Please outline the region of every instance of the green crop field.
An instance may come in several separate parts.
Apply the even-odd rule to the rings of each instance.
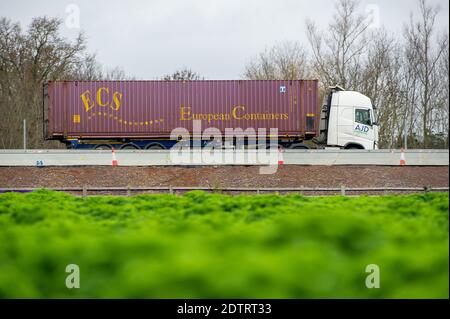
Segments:
[[[78,298],[82,297],[105,298],[215,298],[219,297],[258,298],[449,298],[449,260],[448,193],[429,193],[417,195],[365,197],[305,197],[297,195],[281,196],[277,195],[233,196],[192,192],[182,196],[166,195],[145,195],[129,197],[95,196],[83,198],[61,193],[42,190],[27,194],[0,194],[0,298]],[[78,264],[80,272],[80,289],[67,289],[66,284],[67,264]],[[366,267],[369,263],[378,265],[380,288],[366,288]]]

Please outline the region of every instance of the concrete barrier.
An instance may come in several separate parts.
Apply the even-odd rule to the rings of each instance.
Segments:
[[[252,150],[220,150],[213,153],[205,151],[193,150],[183,153],[178,153],[168,150],[116,150],[116,156],[120,166],[153,166],[216,165],[255,165],[259,166],[272,165],[278,165],[278,151],[271,152]],[[111,166],[112,151],[104,150],[0,150],[0,166]],[[400,166],[400,150],[287,150],[283,153],[284,165],[361,165]],[[449,166],[449,150],[405,150],[406,166]]]

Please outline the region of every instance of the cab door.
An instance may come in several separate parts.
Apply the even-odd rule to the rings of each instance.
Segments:
[[[354,142],[361,145],[366,149],[374,149],[375,132],[374,128],[374,124],[372,110],[368,108],[358,107],[354,107],[354,117],[353,134]]]

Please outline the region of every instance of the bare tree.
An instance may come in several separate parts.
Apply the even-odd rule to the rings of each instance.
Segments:
[[[405,124],[405,109],[404,105],[405,93],[400,89],[403,73],[402,45],[394,36],[384,29],[369,30],[370,19],[358,11],[358,0],[340,0],[336,3],[335,12],[326,32],[320,31],[313,22],[307,20],[307,33],[311,48],[313,73],[319,78],[323,88],[333,85],[338,84],[349,90],[357,90],[370,97],[377,110],[378,123],[380,128],[379,135],[379,147],[395,147],[398,143]]]
[[[0,104],[0,109],[4,115],[4,120],[0,125],[0,147],[9,148],[20,146],[21,127],[22,119],[26,117],[28,125],[28,140],[31,147],[43,146],[42,127],[42,83],[49,79],[64,78],[74,65],[81,61],[80,53],[85,49],[83,36],[81,32],[74,41],[69,42],[59,36],[58,31],[61,21],[57,19],[44,17],[33,19],[27,31],[23,33],[19,24],[4,18],[0,18],[0,83],[0,93],[1,97]]]
[[[339,0],[336,4],[334,16],[328,27],[327,32],[320,32],[314,22],[308,20],[306,24],[308,37],[311,47],[314,69],[321,82],[326,86],[338,84],[348,89],[357,89],[361,72],[361,61],[365,52],[367,51],[367,33],[370,23],[371,23],[367,17],[357,12],[358,4],[357,0]]]
[[[437,102],[439,97],[441,85],[441,75],[439,71],[439,67],[448,47],[448,37],[444,37],[440,42],[435,35],[435,21],[438,10],[436,7],[428,6],[425,0],[419,0],[420,16],[416,21],[411,14],[410,24],[405,27],[404,35],[406,42],[406,48],[405,52],[407,56],[409,72],[416,80],[414,91],[409,94],[416,94],[416,102],[414,106],[414,115],[420,115],[417,119],[417,123],[421,128],[422,148],[433,147],[430,137],[438,132],[434,130],[437,116],[441,111]]]
[[[425,0],[419,0],[420,18],[417,20],[412,17],[410,23],[405,29],[405,36],[402,40],[398,34],[392,34],[384,29],[370,29],[371,20],[359,12],[359,0],[337,0],[335,11],[326,31],[319,30],[310,19],[306,24],[310,50],[308,54],[299,43],[278,45],[261,53],[245,66],[244,75],[247,79],[316,78],[320,80],[322,94],[328,86],[338,84],[349,90],[357,90],[370,97],[378,112],[379,136],[379,146],[391,148],[403,146],[405,136],[409,147],[448,147],[448,95],[448,32],[438,37],[434,29],[434,23],[437,12],[436,8],[428,6]]]
[[[286,80],[306,78],[309,75],[308,62],[306,50],[297,42],[284,42],[262,52],[245,66],[244,77],[248,79],[258,80],[267,79],[282,79]]]
[[[108,69],[103,67],[98,61],[95,54],[91,54],[87,53],[82,60],[70,72],[66,77],[67,80],[128,80],[132,80],[136,77],[126,74],[122,67],[116,67]]]
[[[82,62],[78,64],[76,68],[72,71],[70,75],[68,75],[66,79],[69,80],[99,80],[103,79],[103,72],[101,64],[97,60],[95,54],[85,54]]]
[[[42,84],[49,80],[65,80],[76,79],[80,80],[121,79],[126,78],[122,69],[114,69],[105,73],[95,57],[86,53],[85,38],[81,32],[72,42],[60,36],[61,21],[55,18],[39,17],[33,20],[26,31],[22,31],[20,25],[5,18],[0,18],[0,110],[3,115],[3,119],[0,123],[0,148],[16,148],[21,146],[22,140],[22,120],[26,118],[28,127],[27,134],[28,146],[32,148],[43,147],[58,147],[60,143],[43,142],[42,96]]]
[[[168,74],[163,77],[163,80],[176,80],[181,81],[198,80],[203,79],[199,74],[192,70],[188,68],[185,67],[179,70],[178,70],[171,74]]]
[[[358,90],[362,92],[371,98],[373,104],[377,111],[377,121],[380,127],[379,136],[379,147],[394,147],[397,142],[397,137],[401,133],[404,122],[404,118],[401,114],[405,111],[403,102],[404,94],[399,88],[402,76],[402,49],[400,44],[391,34],[390,36],[386,30],[382,29],[377,32],[372,33],[372,40],[367,46],[367,52],[365,57],[360,63],[360,70]]]
[[[450,74],[449,61],[449,36],[448,32],[444,34],[440,41],[443,43],[447,43],[443,52],[439,67],[438,66],[439,77],[441,81],[439,96],[437,100],[439,126],[438,131],[442,132],[444,144],[442,147],[449,148],[449,98],[450,94],[449,90],[450,84],[449,78]]]

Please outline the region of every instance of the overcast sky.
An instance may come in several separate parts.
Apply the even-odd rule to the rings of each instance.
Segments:
[[[65,36],[72,37],[82,29],[88,37],[88,51],[96,53],[99,61],[109,67],[120,66],[128,73],[142,79],[155,79],[184,66],[189,67],[208,79],[241,79],[245,63],[267,47],[286,40],[297,41],[307,44],[305,29],[305,21],[308,17],[325,30],[332,15],[335,0],[149,0],[145,1],[131,0],[126,1],[108,0],[75,0],[61,1],[41,0],[35,1],[13,0],[0,0],[0,15],[21,22],[23,26],[28,25],[33,17],[45,15],[61,17],[65,22],[63,32]],[[379,23],[391,31],[401,33],[403,24],[408,21],[410,12],[418,13],[417,0],[361,0],[360,11],[378,12]],[[441,10],[437,20],[438,27],[448,29],[449,22],[449,7],[448,0],[429,0],[430,4],[439,5]],[[76,12],[79,11],[79,29],[76,24]]]

